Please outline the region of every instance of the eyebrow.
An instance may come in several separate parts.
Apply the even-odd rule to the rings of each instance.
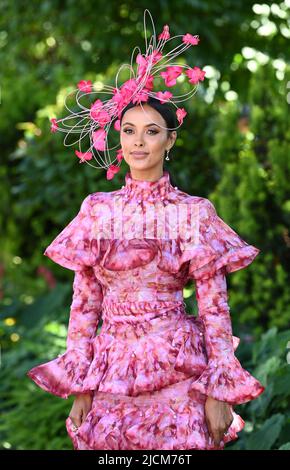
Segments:
[[[151,123],[146,125],[143,127],[148,127],[154,125],[158,127],[160,127],[159,125],[154,123]],[[136,127],[135,126],[133,123],[125,122],[127,123],[122,124],[122,126],[125,126],[126,124],[129,125]]]

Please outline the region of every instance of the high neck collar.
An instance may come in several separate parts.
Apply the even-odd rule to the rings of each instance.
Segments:
[[[172,188],[170,181],[170,176],[168,171],[164,170],[163,175],[159,179],[155,181],[141,180],[137,180],[133,178],[130,171],[126,173],[125,178],[125,185],[123,186],[126,198],[129,199],[134,198],[138,202],[145,201],[153,201],[166,199],[167,195]]]

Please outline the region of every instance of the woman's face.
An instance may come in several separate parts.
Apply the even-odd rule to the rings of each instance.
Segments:
[[[167,127],[166,122],[159,112],[146,103],[142,104],[144,112],[140,105],[134,107],[127,110],[123,116],[121,123],[120,136],[120,141],[124,158],[127,163],[130,167],[131,172],[154,170],[162,172],[163,163],[165,151],[170,149],[173,146],[176,139],[176,131],[173,131],[168,138],[167,130],[159,126]],[[139,157],[132,152],[145,152]]]

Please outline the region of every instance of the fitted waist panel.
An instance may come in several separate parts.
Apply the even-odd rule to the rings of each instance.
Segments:
[[[161,301],[157,300],[153,301],[136,301],[132,302],[128,301],[122,302],[118,302],[110,299],[106,296],[103,301],[102,308],[102,318],[105,323],[127,322],[133,324],[151,320],[158,317],[166,317],[173,314],[176,315],[178,314],[185,315],[185,305],[184,301]]]
[[[161,301],[164,302],[183,302],[183,290],[172,290],[166,289],[166,286],[160,288],[160,286],[135,288],[134,285],[132,288],[120,289],[109,289],[104,296],[106,300],[118,303],[123,302],[153,302],[157,303]]]

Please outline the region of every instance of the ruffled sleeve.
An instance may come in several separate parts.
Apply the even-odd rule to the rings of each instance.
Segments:
[[[93,236],[94,223],[91,214],[91,196],[89,195],[84,200],[81,205],[79,212],[74,218],[59,234],[49,245],[44,252],[44,255],[48,257],[61,266],[75,271],[82,268],[84,266],[93,266],[96,262],[99,247],[97,238]]]
[[[235,405],[247,402],[256,398],[266,389],[253,375],[244,369],[235,355],[232,327],[227,289],[226,274],[243,268],[250,264],[258,254],[260,250],[244,241],[238,234],[219,217],[212,203],[205,198],[199,212],[199,235],[192,245],[186,243],[185,257],[190,260],[189,267],[189,277],[195,280],[196,297],[199,317],[203,321],[205,342],[208,359],[207,366],[198,379],[191,384],[192,389],[219,400]]]
[[[264,386],[253,376],[248,371],[244,369],[235,355],[235,350],[233,342],[233,336],[227,290],[226,275],[219,271],[210,278],[204,280],[200,279],[196,281],[196,295],[198,307],[198,314],[204,325],[204,335],[206,348],[208,359],[208,363],[198,380],[192,383],[192,389],[197,390],[206,395],[225,402],[235,405],[247,402],[256,398],[265,390]]]
[[[227,274],[242,269],[250,264],[260,252],[259,248],[249,244],[244,240],[218,215],[214,206],[208,199],[204,198],[198,206],[198,210],[195,215],[195,233],[189,232],[189,237],[183,237],[181,242],[182,252],[181,262],[190,261],[189,266],[189,277],[196,280],[209,278],[216,272],[221,271]]]
[[[68,327],[67,343],[67,347],[66,351],[55,359],[43,364],[37,366],[28,371],[27,374],[37,385],[46,391],[63,398],[68,398],[69,395],[90,392],[83,387],[83,383],[93,358],[93,348],[92,341],[95,336],[101,316],[101,310],[103,298],[102,286],[97,280],[94,274],[92,267],[84,267],[75,272],[73,287],[73,296]]]

